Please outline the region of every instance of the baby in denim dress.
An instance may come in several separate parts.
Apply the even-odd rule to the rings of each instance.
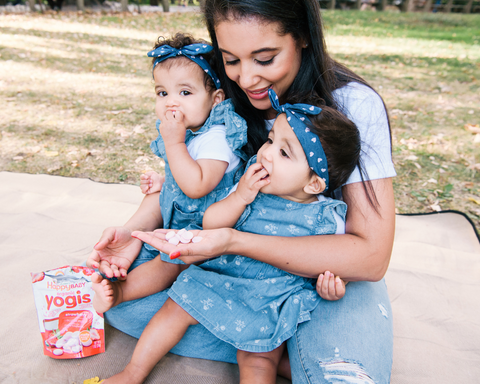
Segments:
[[[216,336],[236,347],[241,379],[249,382],[251,377],[262,383],[275,383],[277,366],[283,352],[284,342],[294,334],[298,324],[310,320],[310,312],[314,310],[321,299],[317,294],[313,280],[288,273],[272,266],[240,255],[227,255],[204,262],[201,266],[191,265],[180,274],[168,293],[170,297],[149,323],[139,340],[131,361],[121,373],[113,377],[111,382],[142,382],[154,366],[182,337],[189,326],[200,323]],[[345,204],[328,196],[345,182],[359,163],[360,149],[359,133],[354,124],[339,112],[331,108],[318,109],[319,100],[314,98],[312,104],[279,105],[275,92],[269,90],[272,106],[279,112],[267,141],[255,157],[250,160],[245,173],[226,198],[210,206],[205,213],[203,222],[204,228],[232,227],[243,231],[278,236],[302,236],[343,233],[346,210]]]
[[[164,228],[202,229],[203,213],[211,204],[224,198],[235,183],[235,176],[243,170],[247,157],[241,148],[247,143],[247,128],[245,120],[235,113],[231,100],[226,100],[218,78],[208,62],[213,54],[211,45],[178,32],[172,39],[158,41],[148,56],[153,57],[153,76],[155,84],[156,102],[155,111],[158,118],[156,125],[159,135],[151,144],[151,150],[165,161],[165,177],[151,171],[141,175],[141,190],[147,195],[160,191],[159,203]],[[165,253],[158,257],[159,251],[145,243],[141,251],[153,254],[155,258],[129,272],[127,281],[109,282],[96,273],[91,277],[95,291],[94,306],[98,313],[106,312],[117,303],[109,293],[122,291],[121,296],[125,301],[146,296],[170,287],[180,272],[189,267],[179,260],[171,260]],[[145,284],[141,283],[149,280],[148,276],[153,276],[152,282]]]

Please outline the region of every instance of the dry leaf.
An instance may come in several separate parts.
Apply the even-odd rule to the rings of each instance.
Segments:
[[[480,128],[478,124],[472,125],[474,124],[465,124],[464,127],[465,129],[473,134],[480,134]]]
[[[436,201],[431,205],[428,207],[434,211],[439,212],[441,211],[441,208],[438,203],[438,200]]]
[[[44,152],[45,156],[50,157],[55,157],[59,155],[58,151],[46,151]]]
[[[474,197],[469,197],[468,200],[473,202],[479,205],[480,205],[480,200],[478,199],[472,198]]]
[[[120,134],[121,137],[127,137],[131,136],[132,132],[129,132],[123,129],[117,129],[115,132],[115,133]]]
[[[137,157],[137,160],[136,158],[135,163],[137,163],[137,164],[141,162],[148,162],[150,159],[146,156],[139,156],[141,157]]]

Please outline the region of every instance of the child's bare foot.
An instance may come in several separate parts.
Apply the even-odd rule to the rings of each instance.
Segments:
[[[117,304],[119,304],[115,302],[118,300],[118,287],[114,286],[118,283],[114,283],[107,279],[104,279],[101,275],[97,273],[93,273],[91,277],[92,285],[92,289],[94,290],[95,294],[92,301],[94,309],[99,313],[104,313]]]
[[[141,368],[139,369],[134,367],[132,363],[129,363],[123,371],[102,382],[104,384],[128,384],[143,383],[147,376],[148,376],[148,372],[144,372]]]

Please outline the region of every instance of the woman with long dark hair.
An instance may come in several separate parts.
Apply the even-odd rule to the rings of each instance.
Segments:
[[[109,276],[124,275],[133,258],[140,252],[131,268],[156,256],[144,248],[131,234],[164,252],[180,257],[187,264],[226,254],[240,254],[272,265],[293,274],[318,279],[317,289],[321,289],[324,271],[330,271],[349,282],[343,299],[336,301],[322,301],[312,314],[310,321],[300,324],[295,335],[287,341],[288,350],[279,373],[298,383],[359,382],[366,383],[389,383],[392,362],[392,313],[383,277],[387,269],[393,244],[395,215],[391,177],[395,176],[391,155],[391,140],[387,113],[381,97],[361,78],[331,58],[326,50],[317,0],[206,0],[204,11],[208,29],[216,54],[218,72],[226,95],[233,100],[237,112],[248,121],[248,152],[253,155],[266,139],[271,121],[275,116],[268,99],[268,89],[272,87],[282,101],[297,95],[314,91],[327,105],[338,109],[357,125],[362,139],[362,170],[356,169],[344,186],[331,193],[347,202],[346,234],[287,238],[251,234],[228,229],[201,231],[202,242],[176,248],[163,240],[163,232],[147,233],[161,226],[157,196],[147,196],[134,216],[123,227],[107,228],[93,252],[93,257],[101,261],[101,269]],[[163,291],[149,297],[117,306],[106,313],[106,319],[113,326],[137,338],[168,296]],[[189,327],[185,337],[171,352],[181,355],[231,362],[236,362],[236,349],[217,339],[199,325]]]

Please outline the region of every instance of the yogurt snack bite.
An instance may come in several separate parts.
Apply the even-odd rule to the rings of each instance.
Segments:
[[[91,299],[93,295],[90,276],[94,272],[90,268],[79,266],[65,266],[60,268],[38,273],[31,273],[32,283],[40,330],[43,342],[44,354],[56,359],[63,359],[80,358],[105,352],[104,329],[104,319],[93,308]]]

